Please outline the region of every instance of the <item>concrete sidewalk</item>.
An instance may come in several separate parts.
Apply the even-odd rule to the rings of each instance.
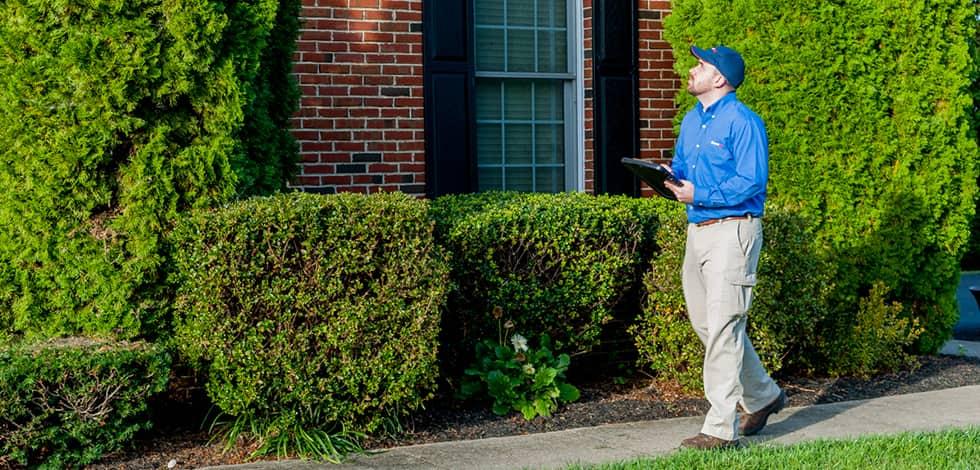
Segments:
[[[356,457],[341,465],[296,461],[266,462],[220,467],[225,470],[234,469],[266,470],[281,469],[297,470],[320,469],[352,470],[383,469],[481,469],[559,468],[574,463],[595,464],[668,454],[675,450],[682,439],[698,433],[703,417],[689,417],[636,423],[608,425],[531,435],[449,442],[403,447]],[[889,434],[907,431],[925,431],[980,426],[980,386],[967,386],[951,389],[797,408],[789,408],[774,416],[760,435],[742,439],[745,444],[773,443],[786,444],[821,438],[844,438],[875,434]]]

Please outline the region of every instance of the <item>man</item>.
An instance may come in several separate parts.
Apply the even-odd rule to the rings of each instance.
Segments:
[[[687,205],[688,229],[682,281],[690,321],[706,350],[704,361],[704,389],[711,406],[700,433],[681,442],[683,447],[704,449],[738,447],[738,433],[751,435],[761,431],[770,415],[781,410],[786,405],[786,396],[766,372],[746,333],[746,315],[750,305],[762,240],[761,220],[768,176],[768,142],[764,124],[758,116],[737,99],[735,90],[744,80],[744,61],[737,51],[721,46],[705,50],[692,46],[691,51],[699,63],[689,71],[688,90],[699,102],[683,118],[671,170],[682,185],[667,184],[679,200]],[[739,419],[736,408],[739,403],[748,412]]]

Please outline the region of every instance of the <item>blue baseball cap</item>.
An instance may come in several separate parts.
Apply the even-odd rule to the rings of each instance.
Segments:
[[[730,48],[723,46],[718,46],[707,49],[702,49],[692,45],[690,51],[696,57],[716,67],[731,85],[736,89],[744,80],[744,76],[745,64],[740,54],[736,51]]]

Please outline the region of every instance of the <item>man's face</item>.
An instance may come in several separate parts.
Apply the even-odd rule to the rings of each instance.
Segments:
[[[693,96],[698,96],[724,84],[724,78],[716,67],[699,59],[698,64],[689,70],[688,84],[687,89]]]

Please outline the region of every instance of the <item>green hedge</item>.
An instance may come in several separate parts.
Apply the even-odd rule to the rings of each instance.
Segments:
[[[162,236],[179,210],[216,204],[236,196],[277,190],[292,173],[296,151],[286,123],[296,106],[297,91],[288,74],[298,23],[299,0],[258,0],[254,2],[133,0],[97,0],[55,1],[8,0],[0,3],[0,163],[0,309],[0,327],[5,333],[40,338],[79,333],[126,338],[157,333],[168,300],[160,290],[161,269],[165,262]]]
[[[973,26],[974,30],[973,40],[969,43],[973,60],[971,89],[973,100],[972,114],[973,120],[973,130],[972,137],[980,142],[980,94],[980,11],[977,12]],[[980,197],[977,196],[974,216],[971,228],[971,235],[969,245],[961,264],[962,269],[973,270],[980,270]],[[976,186],[980,187],[980,175],[978,175]],[[980,10],[980,4],[975,3]]]
[[[136,432],[151,427],[147,415],[147,399],[166,388],[170,365],[170,357],[162,348],[144,343],[110,343],[80,338],[71,338],[31,345],[8,346],[0,350],[0,467],[17,465],[56,469],[81,466],[95,461],[102,455],[120,449],[131,440]]]
[[[496,337],[498,324],[491,314],[495,306],[502,307],[505,319],[514,321],[516,331],[526,336],[548,335],[554,340],[556,349],[563,352],[587,351],[596,344],[603,325],[612,319],[618,302],[634,287],[649,251],[657,220],[648,200],[570,193],[554,194],[492,193],[446,196],[434,200],[431,208],[438,243],[451,253],[453,287],[445,317],[444,346],[449,367],[471,355],[474,342],[483,338]]]
[[[291,433],[322,430],[374,431],[391,419],[415,409],[431,396],[435,382],[439,313],[444,304],[449,271],[432,240],[432,225],[427,216],[427,203],[398,193],[369,196],[349,195],[323,196],[293,193],[264,198],[255,198],[218,209],[199,211],[179,223],[173,234],[177,296],[175,310],[176,342],[180,352],[207,374],[207,393],[223,412],[255,426],[256,437],[264,440],[291,439]]]
[[[832,295],[834,287],[833,266],[816,253],[810,229],[795,208],[785,208],[769,203],[763,221],[764,243],[760,258],[753,302],[749,312],[748,332],[754,346],[770,373],[781,371],[866,375],[904,364],[908,357],[903,351],[921,332],[921,327],[901,317],[902,308],[886,301],[887,288],[880,284],[859,301],[852,322],[840,327],[840,322],[830,321],[834,313]],[[652,369],[662,379],[674,380],[691,389],[700,388],[704,350],[688,320],[681,282],[681,274],[686,238],[686,216],[681,205],[660,200],[657,205],[662,221],[656,237],[657,251],[643,280],[647,296],[642,314],[630,330],[639,353],[639,365]]]
[[[786,207],[795,207],[813,237],[815,254],[834,266],[829,304],[832,309],[827,329],[853,329],[861,303],[879,283],[884,287],[882,302],[899,302],[903,318],[915,319],[924,330],[914,348],[920,351],[936,351],[950,335],[957,316],[954,297],[960,261],[969,237],[977,190],[978,149],[971,131],[970,58],[969,39],[976,34],[975,8],[972,0],[864,0],[783,2],[776,0],[736,0],[729,2],[677,0],[665,22],[665,36],[672,44],[682,78],[696,60],[687,52],[691,43],[708,46],[723,43],[741,51],[747,62],[747,79],[737,94],[767,122],[771,145],[770,198]],[[693,98],[681,92],[680,106],[687,109]]]

